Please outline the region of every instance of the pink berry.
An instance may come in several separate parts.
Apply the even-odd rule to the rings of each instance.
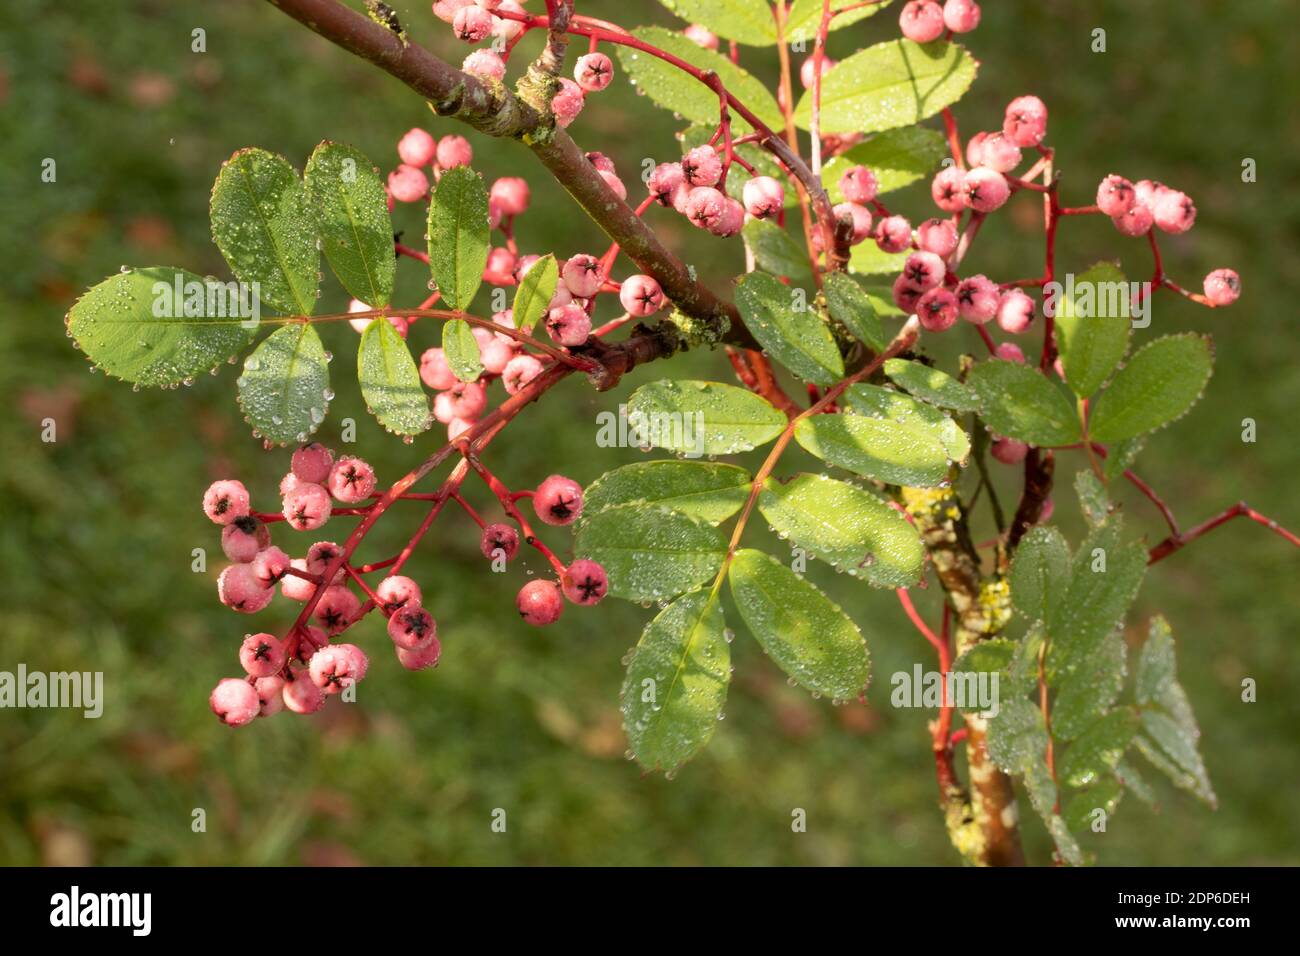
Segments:
[[[589,337],[592,325],[590,317],[585,309],[574,301],[564,306],[549,311],[545,323],[547,331],[553,341],[560,345],[577,346],[584,344]]]
[[[574,76],[576,82],[585,90],[591,92],[598,92],[608,87],[613,78],[613,64],[608,56],[599,52],[593,52],[579,57],[575,65]]]
[[[978,148],[979,158],[975,165],[982,166],[1000,173],[1010,173],[1022,162],[1022,150],[1000,131],[989,134],[977,134],[985,137]],[[968,146],[968,159],[970,151]]]
[[[504,77],[506,70],[506,65],[503,59],[493,51],[484,49],[472,51],[464,60],[461,67],[464,72],[484,80],[500,80]]]
[[[608,580],[606,571],[599,563],[586,559],[577,559],[571,563],[561,580],[562,589],[565,597],[573,603],[581,605],[593,605],[599,602],[608,592]]]
[[[691,24],[683,32],[684,36],[701,47],[716,51],[719,47],[719,38],[705,27],[697,24]]]
[[[1163,231],[1175,234],[1183,233],[1190,229],[1195,222],[1197,211],[1192,199],[1181,191],[1169,189],[1159,195],[1152,210],[1155,225]]]
[[[943,33],[945,26],[943,10],[935,0],[912,0],[904,6],[900,15],[900,28],[906,38],[917,43],[928,43],[937,39]]]
[[[996,358],[1003,360],[1024,364],[1026,360],[1025,354],[1019,346],[1014,343],[1006,342],[997,346],[994,354]]]
[[[911,254],[905,262],[902,274],[908,285],[920,292],[925,292],[938,287],[943,283],[946,273],[946,265],[941,257],[931,252],[922,251]]]
[[[284,702],[282,694],[285,683],[282,677],[275,675],[255,679],[253,686],[259,698],[259,716],[264,717],[270,716],[281,711],[284,707]]]
[[[558,620],[563,610],[563,601],[560,588],[555,582],[547,580],[533,580],[525,584],[518,593],[516,603],[519,613],[526,623],[535,626],[546,626]]]
[[[807,90],[813,89],[816,76],[816,56],[809,56],[801,65],[799,74],[802,87]],[[824,78],[837,63],[830,58],[823,55],[820,72],[824,83]]]
[[[283,668],[286,658],[286,650],[284,642],[274,635],[267,633],[258,633],[247,636],[241,645],[239,653],[240,662],[246,672],[253,677],[267,677],[279,672]]]
[[[943,18],[945,26],[954,33],[967,33],[978,27],[981,17],[981,10],[978,4],[972,0],[946,0],[943,9]]]
[[[1138,201],[1121,214],[1112,217],[1112,221],[1118,231],[1127,236],[1135,237],[1147,234],[1152,228],[1154,221],[1154,217],[1150,208]]]
[[[737,200],[728,197],[724,197],[722,213],[718,218],[708,229],[713,235],[725,238],[738,234],[743,227],[745,213],[744,206]]]
[[[436,666],[440,657],[441,645],[436,636],[418,647],[409,649],[400,646],[396,647],[396,655],[402,667],[408,670],[416,671]]]
[[[323,484],[327,479],[334,460],[333,452],[322,444],[314,442],[302,446],[294,452],[291,458],[291,470],[301,481]]]
[[[416,603],[408,603],[392,614],[388,621],[387,628],[389,636],[396,646],[408,649],[415,649],[436,638],[437,632],[436,622],[428,610]]]
[[[931,185],[932,199],[938,207],[946,212],[954,213],[966,209],[967,201],[964,181],[967,174],[955,166],[948,166],[941,170],[933,179]]]
[[[1157,203],[1163,194],[1169,191],[1169,187],[1157,181],[1146,179],[1137,182],[1134,186],[1134,192],[1137,203],[1147,207],[1150,211],[1154,212]]]
[[[490,250],[484,270],[484,280],[496,285],[507,285],[512,284],[516,261],[516,256],[506,247],[495,247]]]
[[[250,566],[256,579],[261,586],[268,589],[283,578],[290,566],[290,557],[278,547],[270,546],[257,554]]]
[[[328,481],[328,488],[331,495],[340,502],[351,504],[359,503],[372,495],[375,488],[376,478],[372,467],[362,459],[351,457],[342,457],[331,469]]]
[[[447,424],[447,436],[449,442],[454,442],[463,435],[470,431],[476,423],[476,420],[470,420],[453,417]]]
[[[518,392],[543,371],[542,363],[532,355],[522,354],[515,357],[508,362],[502,373],[502,381],[507,393],[512,395]]]
[[[701,228],[708,229],[715,225],[722,217],[725,207],[725,198],[720,191],[712,187],[702,186],[691,188],[685,199],[685,214],[692,223]]]
[[[436,153],[437,166],[444,170],[471,164],[473,154],[471,144],[462,136],[449,134],[444,136],[438,141]]]
[[[453,387],[457,380],[441,348],[434,347],[428,349],[422,354],[420,362],[420,376],[424,384],[431,389],[438,390],[444,390]]]
[[[308,549],[305,559],[305,570],[323,579],[327,570],[343,553],[341,548],[335,543],[331,541],[320,541],[315,543]],[[340,567],[335,573],[334,579],[329,584],[343,584],[347,573]]]
[[[996,318],[1000,327],[1008,333],[1019,334],[1027,330],[1033,322],[1035,308],[1034,301],[1026,293],[1019,289],[1012,289],[1004,293],[999,303]]]
[[[848,219],[852,224],[852,244],[858,244],[872,235],[872,219],[870,211],[864,206],[854,202],[845,202],[834,205],[831,212],[840,220]]]
[[[501,177],[494,181],[490,189],[489,198],[498,204],[505,215],[510,216],[522,215],[528,208],[530,201],[530,190],[526,181],[518,177]]]
[[[495,20],[492,34],[507,43],[523,32],[524,28],[523,24],[517,21],[498,16]],[[507,11],[522,15],[527,12],[522,5],[514,0],[500,0],[500,3],[496,4],[494,11]]]
[[[762,219],[776,215],[784,206],[784,187],[776,179],[766,176],[756,176],[746,182],[742,190],[742,196],[746,212],[755,218]]]
[[[1054,512],[1054,498],[1048,497],[1043,503],[1040,510],[1038,521],[1040,523],[1046,523],[1050,520]]]
[[[321,690],[311,681],[307,675],[299,673],[294,680],[286,683],[283,689],[282,694],[285,707],[292,712],[300,714],[309,714],[318,711],[324,704],[325,698]]]
[[[912,228],[910,222],[902,216],[895,215],[881,219],[876,226],[875,235],[876,243],[881,250],[888,253],[898,253],[909,247],[912,239]]]
[[[569,126],[581,112],[585,103],[584,92],[575,82],[566,78],[559,78],[560,90],[552,97],[551,108],[557,124],[562,128]]]
[[[620,302],[630,315],[643,317],[655,313],[663,307],[665,299],[660,284],[652,277],[641,273],[629,277],[621,284],[619,295]]]
[[[877,177],[868,167],[861,165],[856,165],[843,172],[838,181],[839,188],[845,200],[857,203],[868,203],[874,200],[878,194],[879,186]]]
[[[966,173],[963,181],[967,205],[976,212],[988,213],[1000,208],[1010,196],[1010,187],[1004,176],[995,170],[987,167],[978,167]]]
[[[429,182],[423,171],[413,166],[402,164],[388,174],[388,190],[395,200],[409,203],[421,201],[429,190]]]
[[[498,551],[508,561],[512,559],[518,551],[520,542],[518,532],[511,526],[501,523],[489,524],[483,529],[480,542],[480,550],[485,558],[494,559],[498,556]]]
[[[1007,106],[1004,117],[1003,134],[1015,145],[1022,148],[1037,146],[1045,136],[1048,114],[1045,104],[1037,96],[1025,95],[1015,99]]]
[[[209,519],[220,525],[229,525],[239,518],[250,514],[250,498],[245,486],[237,480],[220,480],[210,484],[203,497],[203,508]]]
[[[490,374],[500,375],[516,353],[516,348],[513,341],[497,337],[480,347],[480,358],[486,372]]]
[[[693,187],[704,186],[715,186],[720,180],[722,169],[721,160],[716,151],[710,145],[701,145],[687,152],[680,163],[686,182]]]
[[[355,684],[360,679],[368,663],[364,653],[354,645],[342,644],[324,648],[312,657],[309,667],[310,680],[325,694],[336,694]]]
[[[616,171],[614,162],[610,157],[603,153],[598,151],[587,151],[584,155],[587,160],[599,171],[613,173]]]
[[[621,200],[625,200],[627,196],[627,191],[626,187],[620,178],[614,172],[607,170],[601,169],[597,171],[600,177],[616,196]]]
[[[422,603],[422,593],[417,583],[412,579],[403,575],[392,575],[382,580],[374,591],[384,610],[390,614],[406,604],[411,603],[418,605]]]
[[[334,585],[326,588],[316,605],[314,618],[328,634],[335,635],[345,630],[357,619],[361,606],[358,598],[346,586]]]
[[[1004,464],[1013,465],[1023,461],[1027,454],[1029,448],[1025,443],[1015,439],[999,437],[994,440],[990,447],[990,452],[995,459]]]
[[[1222,268],[1213,271],[1205,277],[1203,287],[1205,296],[1214,306],[1219,307],[1230,305],[1237,300],[1241,292],[1241,281],[1237,272],[1226,268]]]
[[[237,563],[248,563],[253,561],[261,550],[270,545],[270,533],[264,523],[249,514],[236,519],[223,528],[221,536],[221,547],[227,558]]]
[[[223,569],[218,579],[218,595],[221,603],[241,613],[250,614],[258,612],[269,604],[274,592],[259,583],[250,564],[233,564]]]
[[[290,470],[281,480],[279,487],[279,491],[281,498],[285,497],[292,491],[304,483]]]
[[[457,11],[453,20],[453,31],[458,38],[469,43],[478,43],[491,34],[493,23],[493,16],[486,10],[477,6],[468,6]]]
[[[654,168],[647,181],[647,186],[650,193],[660,205],[671,206],[674,193],[680,187],[684,185],[685,179],[685,174],[680,163],[661,163]]]
[[[561,269],[561,277],[565,286],[575,298],[591,298],[598,292],[605,279],[599,260],[588,254],[578,254],[566,260]]]
[[[304,603],[314,595],[317,585],[311,580],[286,572],[280,581],[281,593],[288,599]],[[308,571],[305,559],[292,559],[290,563],[290,568],[302,572]]]
[[[954,293],[942,288],[933,288],[921,295],[915,306],[915,312],[922,326],[927,330],[933,332],[941,332],[951,327],[958,319],[958,302]]]
[[[906,313],[913,314],[922,293],[909,285],[905,276],[900,274],[895,280],[892,288],[894,301],[897,306]]]
[[[957,249],[958,239],[956,228],[950,220],[933,218],[924,222],[917,228],[916,235],[917,243],[921,250],[932,253],[942,259],[946,259]]]
[[[1113,217],[1124,215],[1137,201],[1133,183],[1121,176],[1111,174],[1104,178],[1099,185],[1096,200],[1098,206],[1105,215]]]
[[[447,424],[454,418],[475,422],[484,412],[487,406],[486,387],[478,382],[468,383],[458,381],[450,388],[436,397],[434,409],[437,419]]]
[[[318,650],[329,645],[329,637],[321,628],[310,625],[306,625],[299,630],[299,640],[293,656],[296,663],[307,665]]]
[[[402,164],[414,167],[422,167],[431,164],[436,153],[436,140],[425,130],[418,128],[412,128],[398,141],[397,150]]]
[[[998,286],[981,273],[964,279],[956,289],[960,316],[967,321],[981,325],[993,319],[997,312],[1001,297]]]
[[[440,19],[449,24],[453,23],[456,14],[461,10],[473,4],[474,0],[435,0],[432,6],[432,12]]]
[[[581,513],[583,505],[583,494],[581,486],[571,479],[558,475],[552,475],[539,484],[532,499],[533,506],[540,520],[547,524],[560,526],[572,523]]]
[[[209,705],[213,712],[223,723],[233,727],[243,726],[258,716],[261,705],[257,692],[247,681],[234,678],[227,678],[220,681],[210,694]]]
[[[296,487],[283,499],[283,513],[290,526],[296,530],[314,530],[324,525],[331,515],[331,505],[329,493],[322,485],[300,481]]]

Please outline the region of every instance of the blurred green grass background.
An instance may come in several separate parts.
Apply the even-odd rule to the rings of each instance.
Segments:
[[[123,265],[171,264],[226,275],[207,228],[208,191],[221,161],[246,144],[282,152],[299,166],[321,138],[351,141],[387,170],[398,135],[417,123],[439,134],[456,129],[395,81],[322,41],[262,2],[66,4],[10,0],[0,12],[0,167],[3,425],[0,669],[104,670],[107,705],[99,721],[65,711],[0,711],[0,863],[193,864],[955,864],[938,816],[924,712],[888,708],[888,674],[931,659],[890,595],[811,570],[864,627],[875,663],[871,705],[836,708],[793,689],[743,634],[733,646],[736,669],[725,720],[705,754],[669,782],[626,761],[617,708],[621,660],[651,612],[611,601],[542,632],[524,627],[511,608],[523,572],[487,574],[464,516],[441,520],[410,566],[440,622],[445,657],[434,673],[401,672],[376,620],[359,627],[358,642],[380,653],[354,707],[334,703],[315,720],[284,716],[232,733],[210,717],[205,697],[217,678],[236,672],[235,646],[252,624],[217,604],[218,536],[199,511],[200,492],[214,477],[239,476],[268,509],[289,455],[262,451],[238,416],[231,368],[179,392],[135,392],[88,370],[63,333],[61,318],[76,294]],[[1284,2],[993,2],[968,44],[984,64],[975,88],[956,109],[966,134],[996,125],[1009,98],[1030,90],[1047,100],[1066,202],[1085,204],[1104,173],[1157,178],[1191,192],[1201,210],[1196,230],[1165,242],[1167,268],[1189,287],[1217,265],[1237,267],[1247,290],[1236,309],[1214,313],[1161,293],[1147,336],[1191,328],[1215,333],[1219,359],[1208,394],[1188,418],[1152,439],[1137,468],[1191,525],[1241,497],[1295,528],[1295,410],[1300,401],[1295,323],[1300,115],[1290,109],[1300,78],[1292,8]],[[1297,634],[1296,555],[1278,537],[1239,521],[1170,559],[1149,576],[1129,627],[1136,635],[1156,610],[1169,615],[1221,807],[1214,813],[1161,783],[1159,813],[1127,799],[1105,834],[1083,837],[1104,864],[1300,863]],[[575,381],[523,417],[489,455],[506,482],[525,487],[559,468],[585,482],[640,453],[595,447],[596,416],[660,370],[641,370],[613,394],[597,396]],[[582,146],[608,152],[634,187],[642,159],[674,156],[674,121],[620,82],[592,101],[572,131]],[[564,254],[604,248],[596,231],[518,144],[473,140],[483,175],[528,174],[537,210],[519,222],[523,248]],[[334,444],[342,417],[358,420],[358,450],[392,480],[437,441],[434,432],[407,448],[366,417],[354,384],[353,332],[326,329],[338,396],[319,438]],[[1041,260],[1040,203],[1025,195],[982,234],[968,265],[1001,277],[1035,274]],[[1118,255],[1134,279],[1150,268],[1145,243],[1123,240],[1103,222],[1067,221],[1060,240],[1062,270]],[[714,281],[741,271],[738,251],[652,210],[667,239]],[[394,3],[412,35],[457,62],[466,52],[420,2]],[[897,35],[895,8],[833,35],[831,55]],[[652,0],[581,3],[583,11],[627,23],[675,22]],[[1069,457],[1058,464],[1059,523],[1078,540]],[[1130,525],[1155,540],[1164,532],[1150,506],[1123,490]],[[666,374],[729,375],[722,355],[691,354]],[[399,302],[417,302],[426,276],[409,260],[399,271]],[[394,551],[402,531],[390,520],[374,535],[372,558]],[[256,626],[282,628],[296,609],[278,600]],[[911,216],[930,215],[923,187],[896,201]],[[745,49],[745,64],[769,78],[772,52]],[[409,207],[395,217],[412,240],[423,228]],[[322,309],[340,309],[346,300],[330,276]],[[1258,680],[1259,703],[1240,703],[1242,678]],[[411,335],[416,349],[432,344],[434,330],[419,322]],[[1032,820],[1025,837],[1040,861],[1045,838]],[[190,571],[192,548],[209,551],[208,573]],[[792,808],[807,810],[807,834],[791,833]],[[57,419],[58,442],[40,441],[40,421]],[[1240,442],[1244,417],[1258,422],[1258,443]],[[57,159],[57,183],[40,182],[43,158]],[[1089,52],[1097,27],[1107,30],[1109,53]],[[1258,161],[1258,183],[1240,179],[1244,157]],[[489,829],[494,808],[507,810],[507,833]],[[207,53],[190,52],[193,29],[205,29]],[[300,554],[307,545],[277,529],[277,542]],[[968,328],[943,345],[976,349]],[[936,595],[921,593],[922,612],[936,620]],[[206,810],[206,833],[191,830],[194,809]],[[347,533],[340,518],[322,536]]]

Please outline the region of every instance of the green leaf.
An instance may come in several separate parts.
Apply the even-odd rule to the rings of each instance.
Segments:
[[[1119,697],[1126,673],[1126,645],[1120,632],[1113,632],[1105,637],[1097,652],[1059,684],[1053,701],[1051,713],[1052,733],[1058,740],[1068,741],[1074,739],[1108,710]]]
[[[1049,447],[1077,443],[1081,438],[1081,425],[1075,408],[1063,392],[1036,369],[1024,364],[1000,360],[987,360],[980,363],[971,371],[968,382],[980,398],[985,422],[994,432],[1038,446]]]
[[[901,317],[905,315],[904,311],[896,305],[893,299],[892,289],[887,285],[874,285],[868,282],[862,285],[878,316],[888,316]],[[861,244],[854,248],[862,248]]]
[[[483,371],[479,346],[468,323],[460,319],[453,319],[445,323],[443,328],[442,345],[446,360],[457,378],[464,382],[475,382]]]
[[[972,390],[944,372],[918,362],[900,359],[888,359],[884,365],[885,374],[912,395],[938,406],[960,412],[973,412],[979,409],[979,399]]]
[[[911,125],[934,115],[961,98],[975,78],[978,62],[959,44],[941,41],[920,45],[904,38],[873,45],[848,57],[831,69],[822,80],[821,127],[823,133],[873,132]],[[812,96],[809,90],[801,98],[795,112],[796,123],[803,129],[809,129]]]
[[[1058,795],[1057,786],[1046,763],[1045,752],[1041,751],[1030,757],[1023,770],[1023,783],[1031,805],[1043,821],[1056,847],[1058,856],[1065,864],[1080,867],[1084,862],[1083,854],[1062,816],[1054,811]]]
[[[301,442],[314,432],[324,419],[330,396],[327,358],[322,342],[314,326],[306,322],[293,322],[279,328],[261,342],[245,361],[242,373],[237,381],[239,402],[246,419],[260,437],[275,443]]]
[[[1123,794],[1124,786],[1118,779],[1110,778],[1074,795],[1067,804],[1062,815],[1068,827],[1077,830],[1090,830],[1093,823],[1093,816],[1097,810],[1103,810],[1107,819],[1114,813]]]
[[[1048,619],[1048,631],[1051,637],[1047,662],[1053,684],[1094,656],[1106,635],[1121,623],[1140,586],[1146,571],[1147,552],[1141,542],[1122,540],[1123,525],[1122,516],[1115,514],[1104,524],[1092,530],[1074,557],[1066,593],[1057,606],[1051,609]]]
[[[599,562],[609,575],[609,594],[632,601],[655,601],[669,599],[707,583],[717,575],[726,551],[726,542],[717,529],[687,514],[663,507],[629,504],[609,507],[585,518],[575,534],[574,545],[575,553]]]
[[[823,0],[794,0],[786,14],[785,41],[789,43],[813,41],[820,25],[823,5]],[[875,14],[889,5],[889,0],[863,6],[858,0],[831,0],[831,10],[846,10],[832,18],[829,26],[830,32],[843,28]],[[775,43],[775,31],[771,42]]]
[[[717,525],[739,511],[749,495],[751,477],[745,469],[724,463],[662,460],[634,463],[607,472],[587,487],[584,496],[584,516],[581,520],[608,507],[630,503],[663,506],[686,514],[712,525]]]
[[[239,353],[252,341],[258,326],[256,321],[245,321],[239,314],[241,305],[228,294],[229,286],[176,268],[148,267],[115,274],[84,292],[66,316],[66,327],[79,349],[108,374],[139,385],[158,386],[179,384],[206,370],[216,370],[221,363]]]
[[[787,417],[760,397],[742,388],[720,383],[689,380],[662,380],[638,387],[628,399],[629,426],[634,427],[657,447],[693,454],[724,455],[747,451],[771,441],[785,429]]]
[[[758,499],[759,510],[778,534],[848,575],[862,578],[878,586],[895,588],[915,585],[920,578],[925,552],[918,533],[905,517],[871,492],[823,475],[802,473],[784,484],[768,481]]]
[[[771,557],[754,549],[742,549],[735,554],[727,575],[735,603],[750,632],[779,667],[810,692],[837,700],[852,700],[864,693],[869,677],[869,655],[861,633],[851,619],[817,588]]]
[[[717,94],[702,83],[673,65],[657,57],[620,44],[616,52],[622,67],[634,84],[658,105],[680,115],[692,123],[717,123],[719,102]],[[700,47],[680,32],[660,27],[640,27],[631,31],[635,37],[700,69],[716,72],[727,89],[749,108],[768,128],[780,128],[783,124],[780,108],[763,83],[719,53]],[[742,118],[733,113],[733,130],[747,131],[751,128]]]
[[[742,235],[747,246],[752,252],[759,267],[773,275],[789,277],[793,282],[807,284],[812,280],[808,257],[786,230],[770,221],[753,219],[742,226]],[[788,290],[785,299],[790,299]]]
[[[418,435],[431,426],[429,402],[421,382],[418,369],[405,341],[386,318],[380,317],[372,320],[362,334],[358,355],[358,378],[364,402],[384,428],[398,435]]]
[[[1058,777],[1070,786],[1077,787],[1089,786],[1110,775],[1132,741],[1139,725],[1139,718],[1135,711],[1127,707],[1114,710],[1102,717],[1082,732],[1063,754],[1058,769]]]
[[[949,459],[955,462],[964,462],[970,453],[970,440],[962,427],[937,408],[895,390],[873,385],[860,383],[850,386],[845,395],[846,404],[856,413],[914,425],[918,419],[929,427],[933,435],[943,446]]]
[[[1030,625],[1023,638],[1016,644],[1011,662],[1007,667],[1005,679],[1007,688],[1006,695],[1022,697],[1031,692],[1038,694],[1039,658],[1046,638],[1044,624],[1036,621]]]
[[[1061,287],[1058,282],[1044,301],[1044,314],[1055,315],[1055,334],[1067,383],[1076,395],[1083,398],[1091,397],[1114,371],[1127,350],[1131,327],[1129,283],[1115,263],[1098,263],[1077,279]]]
[[[671,773],[694,756],[709,742],[721,718],[730,676],[730,648],[725,636],[725,619],[719,602],[706,591],[693,591],[669,604],[647,625],[631,657],[621,693],[623,724],[632,751],[643,768]]]
[[[822,414],[800,420],[795,429],[795,438],[805,450],[824,461],[891,484],[919,487],[934,487],[947,480],[949,465],[947,452],[931,426],[919,419],[905,423],[855,414]]]
[[[1076,473],[1074,485],[1083,514],[1089,525],[1094,527],[1099,525],[1105,521],[1111,510],[1111,504],[1106,488],[1091,470],[1085,469]]]
[[[1135,673],[1135,695],[1139,706],[1165,706],[1167,695],[1177,686],[1175,649],[1170,626],[1164,616],[1155,616],[1150,622],[1148,636],[1141,649]],[[1176,704],[1176,697],[1170,700]]]
[[[893,275],[900,272],[912,251],[908,250],[897,253],[889,253],[882,251],[874,241],[865,241],[851,247],[849,267],[853,273],[861,275]],[[881,296],[891,307],[894,305],[892,291],[884,289]],[[895,307],[897,314],[904,314]]]
[[[833,158],[822,168],[822,181],[833,203],[843,202],[843,194],[839,186],[839,179],[847,168],[859,165],[866,165],[878,179],[878,194],[883,195],[931,176],[939,164],[949,153],[943,134],[936,130],[918,126],[909,127],[885,131]]]
[[[1144,435],[1134,438],[1122,440],[1111,445],[1108,449],[1108,455],[1103,466],[1103,472],[1108,482],[1113,481],[1122,475],[1129,467],[1144,447],[1147,439]]]
[[[1009,667],[1017,646],[1017,642],[1004,638],[981,640],[970,647],[958,657],[952,668],[955,673],[1001,673]]]
[[[531,266],[519,283],[513,300],[512,317],[516,327],[525,334],[530,333],[536,322],[545,315],[556,288],[559,274],[556,258],[549,252]]]
[[[1071,560],[1067,542],[1059,531],[1051,526],[1037,525],[1030,530],[1019,543],[1012,561],[1010,573],[1011,595],[1014,607],[1030,621],[1045,620],[1054,607],[1058,605],[1068,586]]]
[[[433,192],[428,219],[428,251],[432,276],[444,302],[452,310],[463,311],[469,307],[481,282],[489,251],[488,193],[478,173],[467,166],[459,166],[445,171]]]
[[[1092,439],[1103,442],[1119,441],[1161,428],[1184,415],[1200,397],[1210,376],[1213,362],[1213,350],[1210,338],[1196,333],[1185,333],[1156,339],[1134,353],[1116,375],[1110,385],[1094,402],[1089,419],[1089,432]]]
[[[845,326],[852,335],[877,351],[883,351],[889,342],[881,326],[871,299],[858,283],[844,272],[833,272],[824,277],[824,292],[827,308],[831,317]]]
[[[759,46],[771,45],[776,42],[775,20],[771,5],[765,0],[660,0],[663,6],[687,22],[703,26],[720,37],[745,44]]]
[[[389,304],[395,277],[393,231],[384,187],[375,168],[362,152],[350,146],[326,141],[318,145],[307,163],[304,174],[306,192],[317,216],[323,251],[332,269],[350,295],[377,310]]]
[[[987,743],[989,756],[999,767],[1010,773],[1021,773],[1028,764],[1045,753],[1048,739],[1041,711],[1026,698],[1002,696],[997,714],[987,719]]]
[[[1163,773],[1178,787],[1191,793],[1213,808],[1217,804],[1217,798],[1208,778],[1208,774],[1198,748],[1199,731],[1194,724],[1187,726],[1159,710],[1143,710],[1141,717],[1141,729],[1136,738],[1136,747],[1150,763]]]
[[[285,158],[261,149],[247,148],[237,151],[222,167],[211,194],[210,215],[213,238],[237,278],[251,286],[256,282],[260,301],[286,314],[310,316],[316,307],[319,261],[317,225],[298,174]]]
[[[744,275],[737,285],[736,302],[746,326],[770,355],[800,378],[822,385],[832,385],[844,376],[843,360],[830,331],[804,295],[802,302],[795,302],[793,289],[784,285],[774,277],[759,271]]]

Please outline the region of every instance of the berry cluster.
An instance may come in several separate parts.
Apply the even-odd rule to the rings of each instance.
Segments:
[[[389,493],[377,492],[373,468],[360,459],[335,454],[320,443],[310,443],[293,452],[290,470],[279,483],[283,509],[277,514],[253,511],[246,486],[235,480],[217,480],[204,492],[203,509],[208,518],[222,527],[222,550],[231,562],[217,578],[220,602],[241,613],[254,614],[271,604],[277,584],[283,597],[305,605],[285,638],[262,632],[245,636],[238,655],[247,679],[224,678],[211,693],[210,707],[223,722],[236,727],[283,709],[305,714],[320,710],[328,696],[340,693],[365,677],[370,659],[356,644],[331,642],[376,609],[387,618],[387,631],[401,666],[413,671],[437,665],[441,651],[436,620],[426,607],[420,585],[399,571],[427,526],[427,522],[397,558],[359,567],[352,563],[353,536],[344,547],[327,540],[310,544],[302,558],[293,558],[271,542],[270,524],[282,521],[297,531],[315,531],[334,516],[368,516]],[[608,591],[608,577],[599,563],[581,557],[566,566],[539,541],[514,502],[529,497],[540,522],[558,526],[573,523],[582,513],[583,490],[574,480],[553,474],[532,491],[512,493],[476,459],[474,464],[515,524],[484,522],[456,490],[432,495],[400,494],[395,497],[434,501],[434,516],[449,497],[461,504],[481,529],[480,549],[484,557],[503,566],[517,555],[522,537],[541,552],[556,570],[556,580],[535,579],[522,586],[515,603],[523,620],[540,627],[560,619],[565,598],[577,605],[597,604]],[[387,575],[372,589],[363,575],[382,571]],[[348,586],[354,582],[365,600]]]

